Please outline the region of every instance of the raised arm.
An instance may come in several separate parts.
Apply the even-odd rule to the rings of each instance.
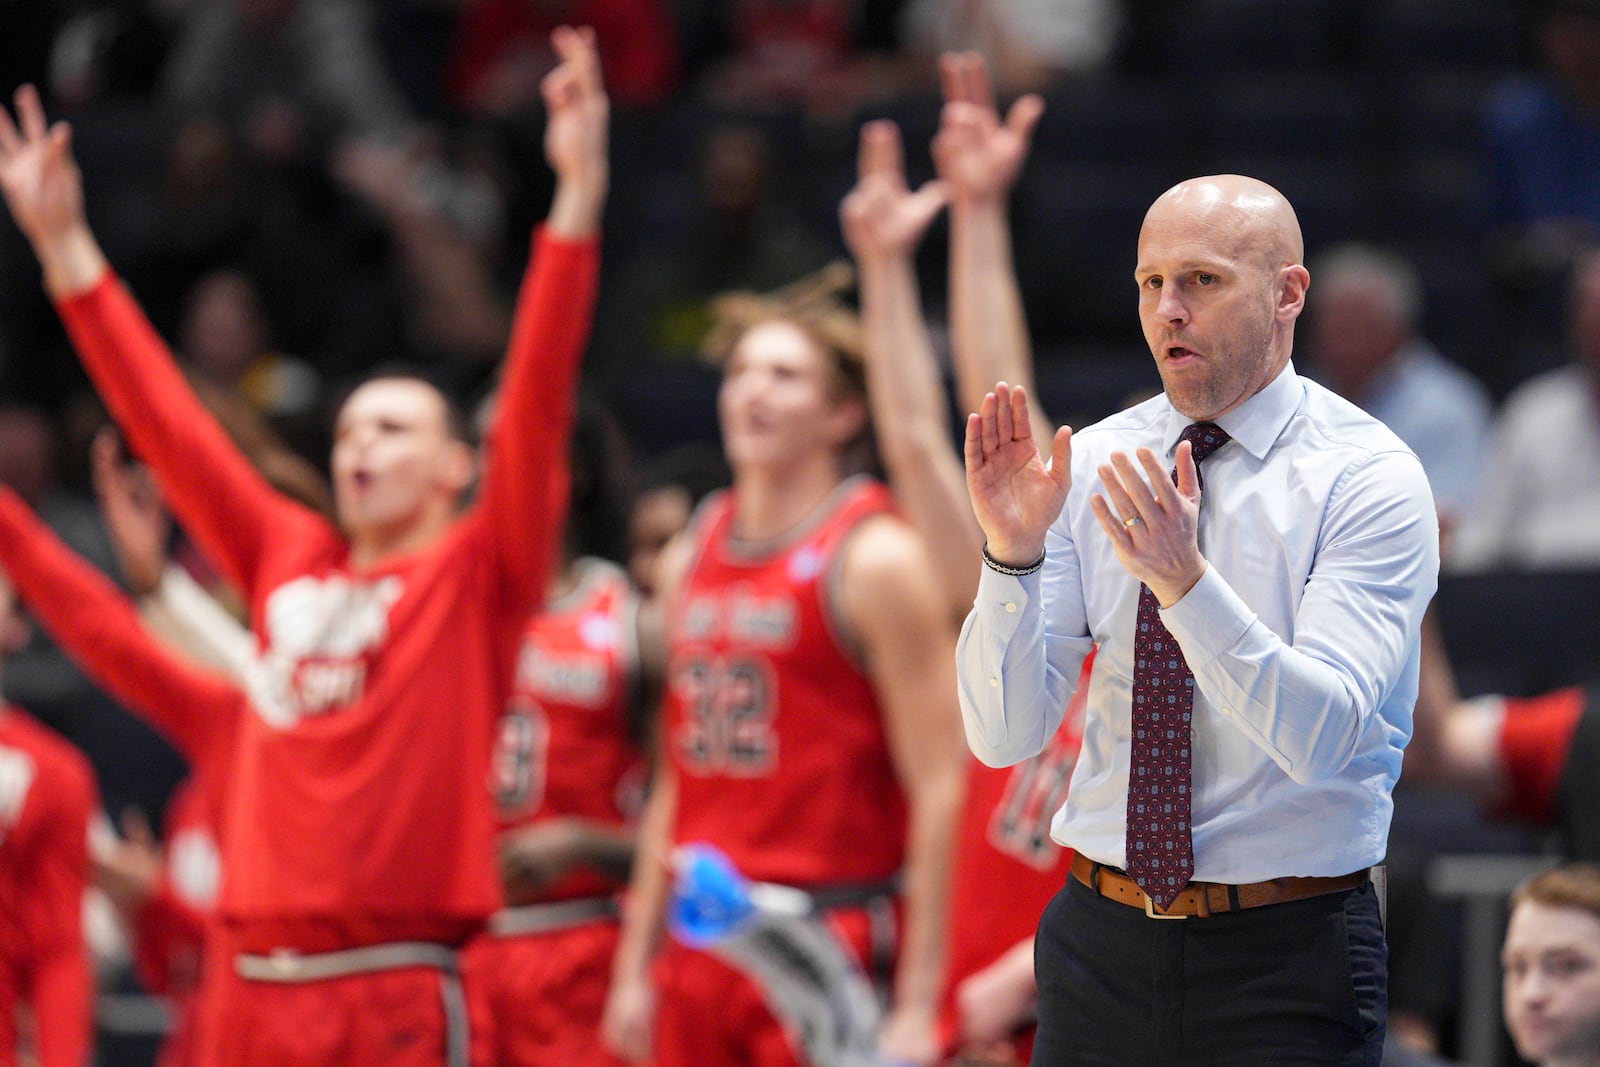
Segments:
[[[86,221],[80,175],[70,147],[70,128],[63,122],[48,127],[36,89],[26,85],[16,93],[17,124],[0,108],[0,191],[42,266],[46,286],[93,383],[135,450],[149,465],[182,523],[216,565],[247,595],[253,595],[263,546],[268,538],[291,536],[325,524],[310,512],[277,496],[249,464],[186,383],[168,349],[125,288],[116,280]]]
[[[909,819],[904,868],[905,920],[890,1009],[880,1041],[885,1058],[894,1063],[937,1063],[936,1019],[944,987],[950,884],[954,858],[956,829],[964,794],[967,763],[956,700],[954,634],[929,572],[933,564],[919,537],[902,523],[885,519],[865,525],[850,542],[842,576],[845,612],[863,646],[868,669],[883,715],[895,769],[908,804]]]
[[[116,432],[107,427],[96,436],[91,447],[91,473],[100,510],[121,575],[139,601],[141,617],[152,632],[201,666],[222,672],[237,684],[243,682],[254,656],[255,642],[251,632],[183,569],[169,561],[165,547],[171,524],[144,469],[122,464]]]
[[[558,178],[549,218],[536,239],[534,257],[520,292],[495,421],[489,436],[489,468],[477,520],[489,539],[510,609],[527,611],[537,605],[558,548],[564,523],[569,477],[565,455],[573,421],[575,384],[591,321],[598,275],[598,231],[608,183],[608,107],[591,32],[562,28],[551,37],[562,63],[545,78],[544,93],[549,117],[545,137],[546,155]]]
[[[913,259],[916,246],[945,201],[943,184],[931,183],[912,193],[906,186],[899,130],[889,121],[865,124],[860,135],[857,183],[841,204],[841,226],[858,268],[868,393],[873,424],[891,484],[906,516],[928,545],[951,615],[959,620],[970,607],[976,584],[976,561],[983,536],[972,514],[948,423],[946,401],[936,361],[923,321]]]
[[[74,554],[10,490],[0,486],[0,564],[11,577],[29,611],[96,684],[169,736],[191,761],[231,746],[242,702],[241,692],[222,678],[187,666],[145,631],[133,606],[105,577]]]
[[[1013,262],[1008,203],[1044,105],[1040,97],[1029,95],[1017,100],[1001,122],[985,62],[978,53],[966,52],[941,56],[940,69],[945,102],[939,130],[931,147],[938,174],[949,192],[951,217],[950,254],[951,319],[958,400],[964,412],[977,411],[986,392],[1001,379],[1035,394],[1031,344]],[[1050,425],[1035,401],[1032,419],[1042,432]]]

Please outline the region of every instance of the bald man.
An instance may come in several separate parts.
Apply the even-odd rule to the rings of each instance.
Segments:
[[[1165,391],[1076,434],[1064,426],[1041,454],[1022,391],[999,382],[966,424],[968,492],[987,539],[979,588],[958,652],[961,703],[970,747],[984,763],[1007,766],[1041,751],[1060,724],[1092,647],[1082,751],[1051,836],[1076,853],[1070,878],[1042,916],[1036,942],[1040,1024],[1033,1064],[1378,1064],[1385,1028],[1386,950],[1369,869],[1382,860],[1417,687],[1420,619],[1438,581],[1437,524],[1430,489],[1416,456],[1376,419],[1293,371],[1292,335],[1310,283],[1298,223],[1289,202],[1264,182],[1230,174],[1187,180],[1163,194],[1145,215],[1134,272],[1142,327]]]

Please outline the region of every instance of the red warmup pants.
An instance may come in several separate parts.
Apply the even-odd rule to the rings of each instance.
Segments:
[[[499,1067],[626,1067],[626,1063],[607,1051],[599,1033],[619,930],[617,920],[608,918],[554,931],[505,937],[486,934],[472,941],[463,954],[463,974],[489,1015],[490,1062]]]
[[[447,984],[457,979],[432,967],[418,966],[303,982],[249,981],[236,973],[231,949],[216,953],[201,988],[204,1024],[196,1038],[203,1051],[201,1062],[214,1067],[451,1067],[448,1052],[451,1020],[447,1017]],[[486,1067],[487,1014],[480,998],[469,988],[464,1001],[469,1035],[471,1067]]]

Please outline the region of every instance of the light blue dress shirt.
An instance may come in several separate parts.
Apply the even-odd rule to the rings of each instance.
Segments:
[[[1383,859],[1402,751],[1409,738],[1418,677],[1420,620],[1438,582],[1438,530],[1430,487],[1415,455],[1380,422],[1322,386],[1296,375],[1291,364],[1260,392],[1215,421],[1234,438],[1205,461],[1198,537],[1208,568],[1198,584],[1161,614],[1195,674],[1192,820],[1197,880],[1244,884],[1279,876],[1340,876]],[[958,646],[960,699],[969,746],[989,766],[1009,765],[1039,752],[1060,722],[1088,650],[1100,645],[1091,674],[1082,749],[1064,806],[1051,824],[1054,839],[1104,864],[1123,866],[1134,632],[1139,584],[1122,566],[1089,507],[1090,496],[1103,492],[1096,470],[1114,452],[1149,447],[1170,464],[1186,419],[1162,395],[1073,434],[1071,489],[1062,513],[1048,530],[1043,570],[1018,580],[985,568]]]

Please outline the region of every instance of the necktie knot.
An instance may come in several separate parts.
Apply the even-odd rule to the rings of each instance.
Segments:
[[[1190,441],[1192,450],[1192,458],[1197,465],[1206,459],[1218,448],[1231,439],[1227,432],[1212,422],[1201,422],[1188,425],[1181,433],[1180,441]]]

